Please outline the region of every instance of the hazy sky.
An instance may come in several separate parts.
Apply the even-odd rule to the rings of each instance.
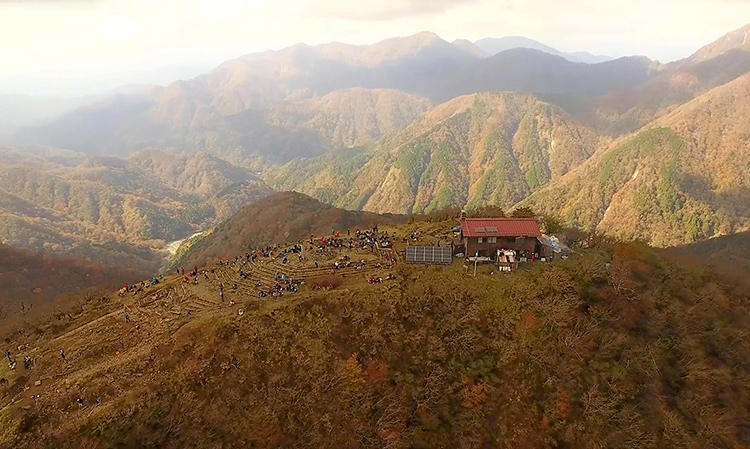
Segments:
[[[642,54],[664,62],[684,57],[722,35],[750,22],[750,0],[367,0],[0,0],[0,93],[83,93],[139,81],[166,83],[177,77],[188,77],[209,70],[220,62],[243,53],[280,48],[299,42],[313,44],[335,41],[354,43],[371,43],[388,37],[409,35],[424,30],[434,31],[446,40],[521,35],[536,39],[563,51],[585,51],[613,56]]]

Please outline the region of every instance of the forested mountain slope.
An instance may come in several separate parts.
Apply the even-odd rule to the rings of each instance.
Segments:
[[[0,165],[0,243],[36,250],[44,249],[110,264],[157,269],[163,256],[154,252],[168,241],[180,239],[231,215],[245,205],[269,194],[271,190],[253,174],[206,154],[198,153],[186,157],[167,152],[149,151],[134,155],[130,160],[115,158],[92,158],[66,159],[68,152],[54,158],[56,153],[26,158],[13,156],[23,151],[9,149],[7,159],[16,162]]]
[[[298,190],[341,207],[379,212],[417,213],[455,206],[476,207],[487,204],[510,206],[523,199],[529,194],[571,170],[593,154],[600,140],[592,131],[576,122],[560,109],[526,95],[501,93],[497,94],[479,94],[459,98],[435,108],[422,119],[395,136],[384,140],[373,151],[338,153],[314,160],[293,162],[266,177],[268,182],[279,190]]]
[[[691,101],[637,134],[614,143],[610,148],[599,153],[578,169],[534,194],[524,203],[544,213],[559,214],[572,224],[588,229],[596,229],[627,239],[642,239],[659,246],[668,246],[742,231],[750,228],[750,177],[746,176],[750,168],[750,127],[746,126],[750,117],[750,74],[712,90]]]

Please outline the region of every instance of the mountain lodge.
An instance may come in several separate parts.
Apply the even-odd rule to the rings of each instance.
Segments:
[[[500,250],[513,250],[523,256],[531,258],[532,253],[542,253],[542,242],[538,239],[542,236],[538,222],[532,218],[468,218],[462,217],[460,224],[460,240],[459,247],[463,249],[467,257],[472,257],[476,255],[494,260]]]

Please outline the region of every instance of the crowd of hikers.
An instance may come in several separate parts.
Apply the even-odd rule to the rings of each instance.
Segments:
[[[298,279],[293,279],[281,272],[275,272],[272,282],[265,286],[263,281],[254,279],[252,266],[258,263],[259,259],[275,260],[286,266],[294,259],[301,264],[306,262],[308,253],[315,252],[320,255],[333,250],[355,250],[373,252],[382,250],[383,262],[371,262],[370,266],[366,260],[352,261],[348,255],[342,255],[331,265],[334,272],[353,267],[358,270],[369,268],[392,268],[395,261],[392,256],[392,250],[398,237],[395,233],[382,232],[375,226],[369,229],[361,229],[342,231],[332,230],[331,235],[317,238],[312,234],[308,240],[284,248],[274,244],[228,259],[220,258],[217,263],[218,267],[207,269],[200,269],[196,266],[186,272],[184,267],[176,268],[174,272],[185,284],[198,285],[201,281],[221,280],[216,270],[229,269],[237,274],[242,281],[250,283],[255,286],[260,297],[280,297],[287,293],[296,293],[304,282]],[[120,296],[131,294],[136,296],[159,284],[165,277],[161,273],[159,276],[132,284],[125,284],[119,291]],[[310,287],[314,290],[335,288],[332,284],[316,283]],[[225,284],[220,281],[218,291],[219,299],[223,302],[225,298]],[[381,283],[383,278],[372,276],[367,279],[370,284]],[[419,238],[420,233],[413,233],[403,240]],[[316,270],[322,269],[319,260],[314,260],[313,264]],[[237,283],[230,285],[233,292],[238,290]],[[395,279],[395,275],[389,274],[385,279]],[[126,315],[126,321],[130,322],[129,315]]]
[[[131,292],[135,296],[151,287],[156,286],[165,277],[161,273],[158,278],[153,276],[151,279],[142,281],[140,283],[130,284],[125,284],[119,291],[119,296],[124,296]]]
[[[6,350],[4,353],[8,360],[8,366],[11,370],[15,370],[17,366],[17,362],[15,358],[12,357],[11,352]],[[35,365],[35,359],[27,355],[26,355],[23,362],[24,368],[28,370],[33,368]],[[29,350],[29,344],[28,344],[17,347],[19,352]]]
[[[311,235],[308,243],[319,250],[327,248],[354,249],[368,250],[373,252],[378,248],[392,248],[393,244],[397,237],[395,234],[389,235],[388,231],[380,232],[376,226],[371,229],[363,231],[358,229],[352,234],[351,230],[347,230],[347,235],[343,236],[340,231],[332,230],[332,235],[329,237],[322,237],[318,239]]]

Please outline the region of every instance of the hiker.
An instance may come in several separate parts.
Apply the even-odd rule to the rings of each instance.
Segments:
[[[83,407],[84,405],[83,400],[82,398],[78,398],[76,401],[79,406],[79,407]]]
[[[64,349],[60,349],[60,355],[63,360],[65,360],[65,354]]]
[[[224,296],[224,294],[223,290],[220,290],[220,298],[223,303]]]
[[[130,323],[131,321],[130,316],[129,318],[129,314],[126,313],[125,318],[127,323]]]
[[[5,351],[4,355],[8,358],[9,362],[13,361],[11,359],[11,353],[9,351]]]
[[[318,261],[315,261],[315,267],[317,270],[318,266],[319,268]]]

